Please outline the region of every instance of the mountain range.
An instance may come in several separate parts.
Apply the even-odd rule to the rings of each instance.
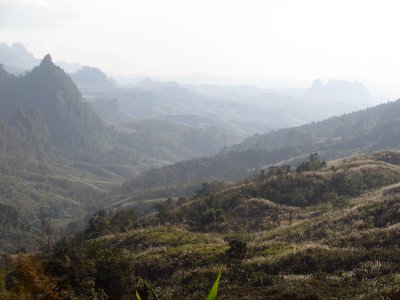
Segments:
[[[372,104],[372,99],[367,89],[361,83],[330,80],[325,84],[316,79],[311,87],[303,88],[268,89],[246,85],[201,85],[187,84],[183,85],[175,82],[167,82],[146,78],[132,85],[121,85],[98,68],[79,65],[79,69],[67,67],[69,75],[95,110],[101,113],[102,117],[112,122],[120,120],[163,117],[163,115],[189,115],[205,117],[219,121],[231,136],[235,136],[229,143],[235,143],[254,133],[263,133],[273,130],[299,125],[367,107]],[[9,47],[3,43],[0,49],[0,62],[7,67],[28,70],[40,62],[19,43]],[[116,117],[115,108],[110,112],[101,108],[106,102],[114,103],[117,98],[119,112]],[[66,65],[59,65],[65,69]]]

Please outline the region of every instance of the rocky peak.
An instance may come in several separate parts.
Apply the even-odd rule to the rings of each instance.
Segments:
[[[46,66],[54,66],[52,59],[50,54],[46,54],[40,64],[41,67]]]

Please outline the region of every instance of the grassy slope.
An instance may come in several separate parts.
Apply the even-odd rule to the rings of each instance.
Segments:
[[[400,229],[400,180],[392,175],[400,173],[398,162],[399,153],[393,152],[380,153],[331,162],[326,168],[316,172],[311,176],[329,176],[342,170],[353,177],[375,174],[378,179],[360,191],[360,196],[350,197],[346,196],[304,207],[281,205],[262,198],[244,197],[234,209],[224,209],[225,221],[221,224],[214,224],[201,228],[192,226],[187,216],[191,207],[210,199],[210,194],[201,196],[172,210],[170,225],[159,226],[156,215],[147,216],[140,229],[133,229],[127,232],[108,235],[87,244],[103,241],[106,249],[123,249],[135,262],[135,275],[153,282],[162,299],[201,299],[212,284],[218,271],[222,270],[219,299],[306,299],[333,298],[347,299],[356,298],[375,299],[379,296],[395,297],[399,295],[400,275]],[[254,181],[248,181],[224,189],[211,195],[217,202],[212,205],[219,207],[234,195],[243,194],[253,189]],[[227,241],[234,238],[242,239],[247,242],[247,253],[244,259],[232,259],[225,253],[229,246]],[[278,219],[273,220],[273,213],[278,211]]]
[[[237,296],[262,299],[269,298],[299,295],[306,297],[316,296],[331,297],[353,297],[376,293],[383,294],[400,284],[400,275],[398,265],[400,261],[399,209],[400,205],[398,198],[400,185],[396,184],[351,200],[343,209],[332,209],[329,204],[303,209],[291,208],[296,214],[291,227],[284,217],[280,225],[269,230],[238,234],[248,242],[248,254],[242,262],[235,262],[228,259],[225,252],[229,247],[224,238],[237,235],[213,233],[193,233],[181,226],[157,226],[133,231],[104,238],[108,247],[122,247],[130,251],[137,264],[136,274],[154,281],[164,299],[174,299],[180,292],[198,299],[206,291],[219,269],[223,269],[220,297],[224,299],[231,299]]]

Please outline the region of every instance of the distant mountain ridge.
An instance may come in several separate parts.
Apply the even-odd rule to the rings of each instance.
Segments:
[[[80,66],[78,71],[76,63],[71,70],[67,70],[70,76],[86,98],[90,100],[93,108],[102,113],[102,117],[112,122],[125,121],[131,118],[153,118],[164,115],[198,115],[224,123],[230,131],[237,132],[235,140],[244,138],[255,133],[263,133],[273,130],[295,126],[318,120],[367,107],[371,104],[371,97],[365,87],[361,83],[330,80],[325,84],[320,81],[316,80],[310,88],[298,89],[293,88],[275,89],[267,89],[246,85],[182,85],[176,82],[165,82],[147,78],[131,86],[118,86],[115,81],[98,68]],[[9,47],[3,43],[0,49],[0,63],[9,65],[19,68],[26,65],[24,72],[40,62],[20,44]],[[109,106],[106,101],[115,99],[118,101],[119,113],[112,109],[108,116],[104,105]],[[70,67],[62,63],[62,68]],[[99,103],[99,110],[95,107]],[[18,61],[12,58],[18,57]]]
[[[41,61],[37,59],[31,53],[27,51],[24,45],[20,43],[15,43],[10,47],[3,43],[0,43],[0,63],[5,64],[6,68],[10,68],[16,71],[18,70],[21,71],[33,68],[36,65]]]
[[[4,43],[0,43],[0,64],[3,64],[7,71],[13,74],[22,74],[36,66],[40,64],[40,59],[35,58],[33,54],[27,50],[25,46],[21,43],[15,43],[10,46]],[[69,63],[64,61],[60,61],[56,63],[61,66],[66,72],[75,72],[82,67],[80,64],[74,63]]]

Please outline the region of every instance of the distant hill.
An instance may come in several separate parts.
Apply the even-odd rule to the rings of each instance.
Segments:
[[[200,117],[186,115],[186,120],[182,114],[177,116],[165,115],[167,116],[158,116],[154,118],[148,118],[138,119],[124,123],[122,125],[135,131],[149,134],[153,138],[159,140],[161,147],[165,147],[169,144],[171,149],[176,148],[175,152],[180,153],[184,152],[189,154],[193,157],[200,157],[215,154],[223,148],[231,145],[237,142],[241,141],[233,130],[229,130],[218,124],[214,124],[203,118],[201,123]]]
[[[282,163],[296,164],[310,153],[318,152],[325,159],[330,159],[342,157],[356,153],[395,148],[400,147],[400,100],[337,117],[333,117],[319,122],[315,122],[302,126],[279,130],[264,134],[257,134],[248,138],[244,142],[221,151],[218,155],[206,158],[195,159],[177,163],[173,165],[164,167],[159,170],[150,170],[124,184],[122,190],[128,193],[143,188],[148,188],[180,184],[185,184],[213,179],[237,180],[245,177],[266,166]]]
[[[350,102],[350,99],[353,104],[367,104],[371,97],[368,91],[364,85],[359,82],[353,82],[330,80],[324,85],[318,78],[312,84],[311,88],[306,91],[302,97],[309,102],[315,103],[320,102],[329,103]]]
[[[290,125],[290,119],[295,120],[297,119],[299,123],[304,123],[312,121],[317,121],[332,116],[350,112],[371,106],[373,104],[371,96],[365,86],[359,82],[341,81],[329,79],[325,85],[320,79],[316,79],[309,88],[275,89],[264,89],[253,86],[240,85],[234,86],[200,85],[186,85],[186,87],[200,94],[227,99],[233,99],[241,103],[245,103],[248,105],[256,105],[265,110],[270,111],[269,118],[276,116],[275,119],[270,119],[271,124],[278,124],[282,127],[290,127],[281,125],[278,120],[279,117],[282,123],[286,122]]]
[[[35,58],[32,53],[28,52],[23,44],[19,43],[14,44],[10,47],[4,43],[0,43],[0,63],[5,65],[6,69],[10,68],[16,70],[28,70],[39,64],[41,61]]]
[[[109,78],[106,74],[99,69],[94,67],[84,66],[76,72],[69,74],[72,79],[79,88],[84,92],[87,90],[98,90],[114,88],[116,84],[113,79]]]
[[[88,101],[91,108],[100,116],[104,119],[112,123],[119,125],[132,119],[132,117],[127,114],[122,112],[120,105],[120,101],[116,98],[107,99],[101,98],[95,98]]]
[[[352,111],[371,106],[373,102],[370,94],[365,86],[361,83],[356,81],[354,82],[331,80],[324,84],[318,79],[313,82],[311,87],[303,94],[299,98],[300,101],[307,104],[311,104],[310,108],[315,108],[316,112],[324,117],[329,117],[329,116],[352,112]]]
[[[274,107],[275,102],[281,108],[280,102],[282,99],[287,100],[284,96],[274,96],[263,98],[264,102],[247,99],[240,99],[236,97],[209,96],[198,93],[176,83],[172,82],[161,82],[149,79],[145,79],[133,87],[118,88],[107,91],[88,93],[87,94],[94,98],[109,99],[117,98],[121,112],[136,118],[155,118],[159,116],[170,115],[200,116],[210,120],[223,124],[230,130],[236,132],[238,137],[243,138],[257,132],[266,132],[283,127],[299,125],[305,122],[302,112],[307,109],[296,104],[296,110],[280,111]],[[312,117],[307,116],[307,120]]]
[[[335,115],[352,112],[371,105],[371,98],[365,86],[360,83],[331,80],[324,84],[317,80],[321,84],[317,87],[316,83],[308,89],[263,89],[252,86],[246,86],[180,85],[174,82],[161,82],[146,78],[133,87],[113,90],[95,94],[96,97],[105,98],[115,97],[119,100],[121,112],[131,115],[136,118],[153,117],[164,115],[197,115],[223,122],[243,137],[256,133],[264,133],[277,129],[291,127],[326,118]]]

